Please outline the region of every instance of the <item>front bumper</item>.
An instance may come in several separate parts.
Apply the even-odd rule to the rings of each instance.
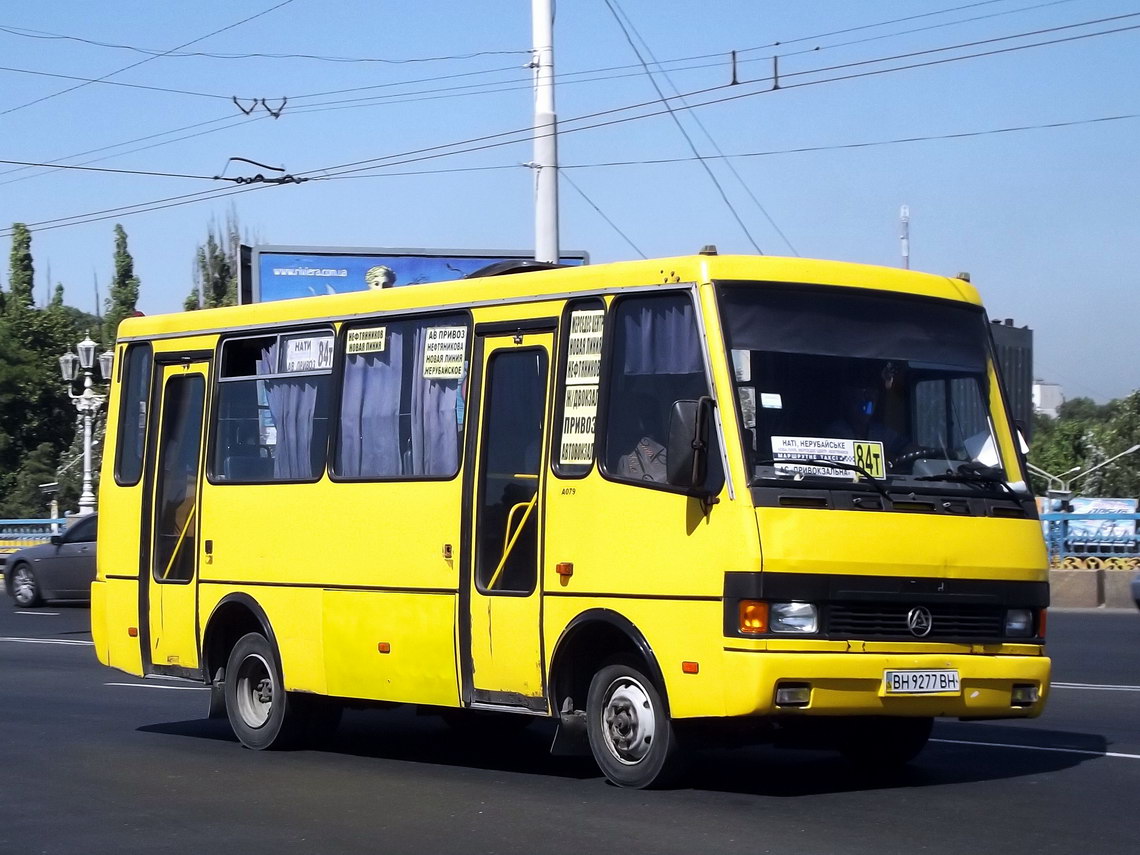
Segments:
[[[725,651],[727,715],[772,715],[829,716],[868,715],[977,718],[1036,717],[1042,713],[1048,695],[1051,661],[1043,655],[991,655],[942,653],[792,652],[734,649]],[[961,691],[953,694],[886,695],[883,687],[885,671],[955,669],[960,675]],[[805,706],[787,707],[776,705],[776,689],[787,684],[810,685],[810,699]],[[1013,685],[1037,687],[1038,701],[1026,706],[1015,705],[1012,696]]]

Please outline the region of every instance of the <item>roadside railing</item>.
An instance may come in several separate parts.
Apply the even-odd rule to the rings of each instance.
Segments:
[[[68,520],[62,519],[0,519],[0,564],[3,564],[9,554],[26,547],[48,542],[52,536],[59,533]]]
[[[1044,525],[1051,566],[1055,568],[1076,569],[1140,569],[1140,539],[1136,531],[1140,513],[1046,513],[1041,516]]]

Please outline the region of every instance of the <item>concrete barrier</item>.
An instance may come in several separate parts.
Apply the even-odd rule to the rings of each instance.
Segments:
[[[1136,608],[1129,584],[1137,571],[1116,569],[1055,568],[1050,570],[1050,606],[1061,608],[1087,608],[1091,607]]]

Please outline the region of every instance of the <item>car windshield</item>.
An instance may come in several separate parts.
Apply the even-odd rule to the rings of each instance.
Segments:
[[[730,282],[719,284],[721,310],[735,381],[736,397],[752,481],[871,478],[880,483],[967,482],[997,489],[1005,480],[989,410],[988,333],[983,312],[977,307],[941,300],[853,289]]]

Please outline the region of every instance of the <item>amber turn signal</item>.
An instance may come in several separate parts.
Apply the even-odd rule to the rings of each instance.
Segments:
[[[768,603],[754,600],[741,600],[739,604],[739,632],[746,634],[761,634],[768,632]]]
[[[390,642],[379,642],[377,646],[378,652],[382,654],[386,654],[390,653],[391,647]]]
[[[138,631],[137,627],[128,627],[128,636],[132,638],[138,637]]]

